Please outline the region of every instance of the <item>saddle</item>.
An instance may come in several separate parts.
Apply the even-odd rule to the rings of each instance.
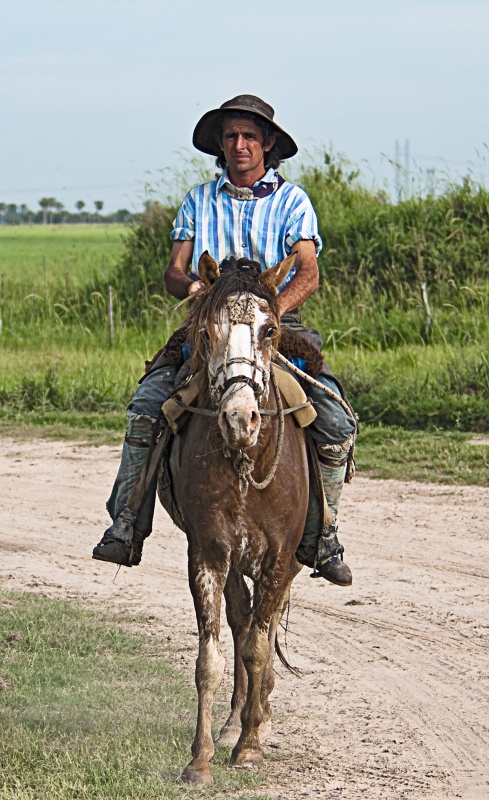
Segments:
[[[206,387],[207,377],[205,370],[200,370],[194,374],[190,374],[179,380],[182,370],[177,377],[177,385],[174,393],[163,405],[163,413],[173,433],[177,434],[191,413],[185,408],[194,406],[197,399],[204,391]],[[299,427],[304,428],[311,424],[317,416],[316,412],[311,405],[300,407],[306,403],[308,398],[300,384],[288,371],[278,364],[272,364],[272,369],[281,393],[285,409],[293,409],[292,414]]]
[[[172,443],[191,413],[185,407],[194,406],[198,397],[206,389],[207,375],[204,369],[191,375],[188,361],[182,366],[182,349],[188,340],[188,328],[184,325],[171,336],[166,345],[157,352],[151,361],[147,361],[145,373],[140,382],[151,372],[164,366],[174,366],[179,369],[174,395],[163,404],[162,415],[169,424],[164,425],[163,418],[156,427],[147,467],[128,501],[128,506],[137,512],[150,485],[156,476],[160,501],[176,526],[185,531],[182,515],[173,496],[170,458]],[[315,379],[321,374],[334,377],[339,386],[338,379],[333,375],[326,363],[321,352],[312,341],[292,328],[282,327],[279,352],[288,359],[300,358],[306,361],[304,370]],[[317,450],[307,426],[317,417],[312,405],[292,412],[296,423],[305,430],[309,465],[309,509],[318,502],[323,511],[325,503]],[[307,399],[303,387],[289,371],[274,363],[272,367],[282,396],[284,409],[289,409],[304,403]],[[353,445],[349,455],[349,464],[345,481],[350,482],[354,474]]]
[[[175,391],[174,395],[163,404],[163,412],[172,434],[167,436],[161,455],[158,470],[157,484],[160,501],[176,526],[185,531],[182,515],[174,497],[170,460],[172,443],[188,420],[191,413],[186,407],[192,407],[206,386],[207,374],[203,369],[184,381]],[[288,371],[277,364],[271,364],[281,394],[284,409],[292,409],[292,414],[297,425],[302,428],[307,428],[316,418],[316,412],[310,404],[305,407],[297,408],[307,402],[306,394],[300,384]],[[311,437],[306,432],[306,438],[308,453],[310,481],[309,494],[314,493],[317,502],[323,503],[324,499],[318,461],[317,450]]]

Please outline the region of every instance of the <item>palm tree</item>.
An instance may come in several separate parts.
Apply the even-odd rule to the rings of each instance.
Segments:
[[[31,222],[31,218],[32,214],[29,209],[27,205],[24,203],[22,203],[19,208],[18,210],[22,218],[23,223],[24,222]]]
[[[79,213],[80,217],[80,221],[83,221],[82,215],[82,211],[85,206],[85,202],[81,200],[77,200],[79,201],[76,201],[75,206]]]
[[[64,221],[64,217],[62,215],[63,209],[64,211],[64,206],[60,201],[56,201],[55,205],[54,203],[54,208],[56,212],[60,215],[60,220],[63,224]]]
[[[102,211],[104,203],[100,200],[96,200],[95,202],[94,200],[94,205],[97,212],[99,213]]]
[[[56,207],[57,202],[56,198],[52,197],[43,197],[38,202],[43,212],[43,224],[47,224],[49,211]]]

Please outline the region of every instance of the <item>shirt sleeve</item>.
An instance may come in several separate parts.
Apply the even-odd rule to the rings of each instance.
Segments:
[[[285,240],[286,248],[289,252],[294,244],[301,240],[311,240],[315,243],[316,255],[319,255],[322,248],[322,241],[318,229],[317,217],[310,200],[306,194],[301,192],[302,196],[294,209],[288,222],[287,227]]]
[[[175,219],[173,223],[173,229],[170,235],[172,241],[192,241],[195,237],[195,201],[190,191],[185,197],[178,211]]]

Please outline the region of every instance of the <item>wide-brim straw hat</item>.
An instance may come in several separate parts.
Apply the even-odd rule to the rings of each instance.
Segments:
[[[274,120],[274,109],[260,98],[252,95],[240,95],[223,103],[220,108],[209,111],[200,119],[195,128],[193,135],[193,144],[199,151],[218,157],[222,151],[216,137],[216,132],[218,120],[223,114],[235,111],[240,112],[249,112],[269,123],[276,138],[276,144],[280,151],[280,159],[286,159],[295,155],[298,150],[297,146],[292,137],[281,128]]]

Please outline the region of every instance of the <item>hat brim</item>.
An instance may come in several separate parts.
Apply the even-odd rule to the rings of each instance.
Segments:
[[[269,119],[266,115],[261,113],[256,108],[240,106],[227,106],[224,108],[214,109],[206,113],[199,121],[194,129],[192,141],[194,146],[200,151],[213,156],[219,156],[222,151],[216,140],[216,126],[220,116],[234,111],[239,112],[247,112],[261,118],[270,125],[276,138],[276,143],[279,147],[281,159],[285,159],[290,158],[298,152],[298,148],[292,137],[273,121]]]

